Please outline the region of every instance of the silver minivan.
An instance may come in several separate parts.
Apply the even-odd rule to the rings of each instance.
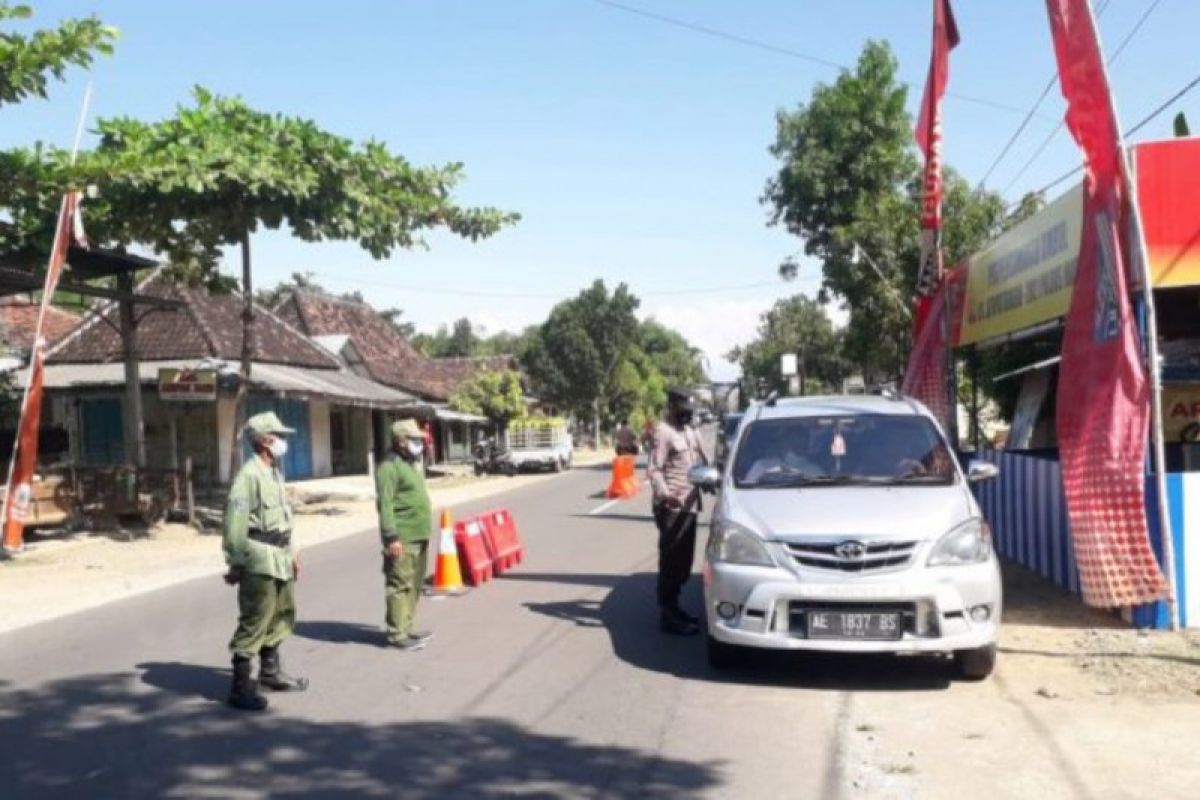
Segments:
[[[703,571],[710,661],[717,668],[730,667],[753,648],[849,652],[952,653],[959,674],[966,679],[985,679],[994,669],[1002,596],[1000,573],[989,530],[968,484],[996,476],[995,465],[973,461],[965,475],[934,418],[918,402],[898,396],[856,396],[785,399],[752,405],[743,419],[723,473],[711,467],[695,467],[689,476],[695,485],[720,492],[713,512]]]

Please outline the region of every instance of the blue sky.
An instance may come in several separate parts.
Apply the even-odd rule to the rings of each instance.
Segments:
[[[836,78],[835,68],[675,26],[593,0],[344,0],[340,2],[200,0],[34,0],[38,23],[94,12],[122,31],[115,55],[53,88],[50,102],[30,102],[0,111],[0,147],[43,141],[69,145],[84,85],[95,82],[92,116],[130,115],[153,120],[168,115],[196,84],[243,97],[259,108],[313,118],[325,127],[357,140],[375,136],[417,163],[463,161],[468,175],[459,199],[521,211],[523,223],[475,246],[435,235],[429,250],[401,253],[380,263],[350,245],[309,245],[267,232],[254,239],[256,282],[267,286],[296,271],[311,271],[332,290],[360,290],[379,306],[398,306],[424,330],[466,315],[492,332],[540,321],[556,300],[572,295],[595,278],[628,283],[643,299],[643,311],[679,328],[708,352],[716,377],[729,377],[735,370],[719,358],[732,345],[752,338],[758,315],[776,299],[817,286],[817,266],[806,264],[796,284],[776,282],[775,266],[801,243],[768,226],[758,198],[774,164],[768,153],[775,111],[806,99],[815,83]],[[1055,70],[1043,3],[1039,0],[955,3],[963,41],[952,57],[950,90],[987,103],[948,98],[944,111],[947,162],[978,182]],[[925,0],[753,0],[621,0],[621,4],[840,64],[851,65],[868,37],[891,41],[915,108],[928,64],[930,3]],[[1200,2],[1161,0],[1111,68],[1119,111],[1127,128],[1199,73]],[[1003,190],[1062,115],[1057,87],[987,184]],[[1080,156],[1064,131],[1007,193],[1013,199],[1077,164]],[[1101,17],[1102,36],[1111,53],[1155,0],[1113,0]],[[1144,129],[1137,139],[1169,137],[1172,110]],[[1199,91],[1177,104],[1200,126]]]

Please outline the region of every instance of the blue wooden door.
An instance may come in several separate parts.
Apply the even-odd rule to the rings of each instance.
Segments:
[[[84,463],[90,465],[118,465],[124,463],[122,406],[120,398],[95,398],[82,400],[80,404],[82,435],[82,458]]]
[[[247,408],[247,418],[256,414],[268,411],[274,411],[286,426],[295,429],[296,433],[288,437],[288,451],[283,460],[282,471],[287,479],[300,479],[313,477],[313,465],[309,408],[307,403],[299,400],[263,397],[249,397]],[[243,457],[250,458],[249,442],[245,441]]]

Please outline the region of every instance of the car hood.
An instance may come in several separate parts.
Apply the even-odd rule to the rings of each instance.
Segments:
[[[969,518],[979,513],[968,490],[961,483],[952,486],[860,487],[816,487],[777,489],[736,489],[723,493],[721,512],[726,519],[753,530],[768,540],[797,541],[814,537],[845,536],[915,540],[935,539]]]

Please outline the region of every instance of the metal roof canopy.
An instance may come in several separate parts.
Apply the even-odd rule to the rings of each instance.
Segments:
[[[68,267],[58,285],[58,290],[70,292],[83,296],[119,301],[128,300],[137,305],[165,308],[179,308],[183,305],[180,301],[92,285],[85,282],[107,277],[131,278],[136,271],[154,268],[159,264],[153,259],[101,248],[81,248],[72,246],[68,252]],[[45,282],[45,269],[41,266],[42,256],[31,251],[23,251],[4,258],[0,265],[0,297],[43,290]]]

